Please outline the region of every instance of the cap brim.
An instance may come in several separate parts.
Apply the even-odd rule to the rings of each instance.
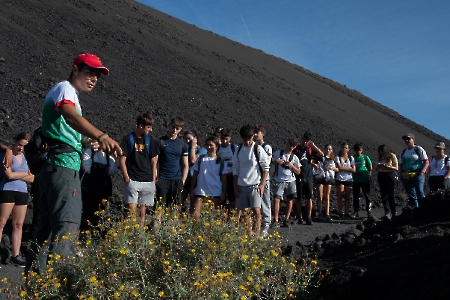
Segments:
[[[94,67],[92,68],[99,69],[103,75],[108,76],[109,74],[109,69],[105,67]]]

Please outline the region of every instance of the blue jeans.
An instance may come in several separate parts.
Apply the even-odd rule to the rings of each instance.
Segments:
[[[424,189],[425,178],[425,174],[420,173],[420,174],[416,176],[412,179],[407,180],[403,178],[401,178],[404,188],[408,196],[409,200],[408,204],[412,206],[419,207],[419,203],[425,198]]]

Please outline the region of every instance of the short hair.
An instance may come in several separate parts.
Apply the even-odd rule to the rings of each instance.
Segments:
[[[262,132],[265,136],[266,130],[265,132],[265,127],[261,124],[257,124],[257,126],[256,124],[254,128],[255,132],[255,133],[260,132]]]
[[[143,114],[138,116],[136,120],[137,126],[141,125],[146,126],[153,126],[154,120],[149,114],[145,113]]]
[[[298,145],[299,143],[297,138],[293,137],[292,137],[288,139],[288,143],[293,147],[299,146]]]
[[[32,140],[31,139],[31,134],[27,132],[23,132],[18,134],[14,137],[14,141],[18,141],[24,139],[28,141]]]
[[[214,133],[217,133],[219,131],[220,132],[223,128],[223,126],[217,126],[215,129]]]
[[[312,139],[312,134],[309,132],[305,132],[302,137],[304,139],[308,141]]]
[[[242,139],[246,140],[250,140],[254,135],[254,127],[250,125],[244,125],[240,130],[240,135]]]
[[[354,150],[364,149],[363,148],[363,147],[362,143],[357,142],[357,143],[354,144],[353,149]]]
[[[183,127],[184,125],[184,119],[180,117],[175,117],[171,120],[170,124],[174,125],[178,127]]]
[[[227,128],[223,128],[220,132],[220,135],[226,137],[231,137],[231,129]]]

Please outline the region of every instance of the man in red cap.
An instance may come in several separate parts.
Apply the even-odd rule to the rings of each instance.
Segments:
[[[30,269],[32,263],[36,258],[37,248],[43,246],[45,241],[49,240],[49,252],[65,256],[71,254],[72,244],[71,239],[64,238],[78,231],[81,220],[82,203],[79,173],[81,162],[82,145],[81,141],[83,135],[98,143],[94,143],[94,150],[101,149],[112,155],[122,155],[122,151],[118,143],[112,139],[105,133],[96,128],[83,117],[78,97],[79,93],[85,91],[90,92],[96,85],[101,75],[108,75],[109,71],[97,56],[89,53],[84,53],[77,56],[74,61],[69,79],[56,84],[45,97],[42,119],[42,132],[50,146],[49,157],[39,173],[40,202],[38,220],[38,229],[36,235],[36,243],[32,243],[32,247],[27,260],[26,272]],[[45,270],[47,263],[47,253],[39,253],[35,270],[40,273]],[[59,237],[59,242],[55,241]]]

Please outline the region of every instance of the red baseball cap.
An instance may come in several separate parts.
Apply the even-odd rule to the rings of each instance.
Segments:
[[[99,69],[101,69],[101,73],[106,76],[109,74],[109,69],[102,65],[102,63],[99,57],[93,54],[87,53],[82,53],[77,56],[73,62],[73,65],[77,65],[81,63],[85,63],[87,65],[92,68]]]

